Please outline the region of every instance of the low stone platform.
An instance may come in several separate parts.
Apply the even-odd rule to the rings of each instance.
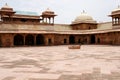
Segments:
[[[67,48],[72,49],[80,49],[81,45],[71,45]]]

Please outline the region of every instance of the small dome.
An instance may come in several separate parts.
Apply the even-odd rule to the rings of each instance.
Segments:
[[[12,8],[8,6],[7,3],[1,8]]]
[[[7,4],[7,3],[0,9],[2,10],[6,10],[13,11],[13,8],[9,7]]]
[[[120,5],[117,6],[119,7],[111,11],[113,12],[120,11]]]
[[[54,11],[53,11],[48,8],[41,14],[45,15],[43,14],[48,15],[52,15],[50,14],[54,15]]]
[[[54,11],[50,10],[50,8],[47,8],[45,12],[52,12]]]
[[[79,16],[74,20],[93,20],[91,16],[90,17],[87,13],[83,12],[82,12],[80,16]]]
[[[92,17],[88,15],[84,10],[80,15],[81,16],[76,17],[76,19],[72,22],[73,24],[80,23],[96,23],[96,21],[94,21]]]

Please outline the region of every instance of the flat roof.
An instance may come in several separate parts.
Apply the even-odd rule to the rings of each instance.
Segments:
[[[41,16],[39,14],[35,12],[25,11],[16,11],[15,15],[16,14],[25,15],[37,16]]]
[[[30,34],[28,33],[33,34],[71,34],[78,35],[76,34],[80,35],[78,34],[84,34],[82,35],[87,34],[99,34],[103,33],[116,32],[120,32],[120,29],[115,29],[101,30],[73,30],[65,31],[61,31],[47,30],[48,31],[44,30],[37,30],[31,31],[33,30],[28,30],[22,29],[24,30],[11,30],[7,31],[9,30],[2,31],[4,30],[0,31],[0,33],[16,33],[23,34],[21,33],[26,33]]]

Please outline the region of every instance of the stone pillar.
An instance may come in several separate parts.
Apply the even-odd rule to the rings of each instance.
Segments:
[[[113,24],[115,24],[115,18],[113,18]]]
[[[53,25],[54,23],[54,16],[53,18]]]
[[[46,37],[45,41],[45,45],[48,45],[48,39]]]
[[[118,18],[118,23],[120,26],[120,18]]]
[[[115,18],[115,24],[117,24],[117,18]]]
[[[90,44],[91,38],[90,34],[87,38],[87,44]]]
[[[69,44],[69,37],[70,36],[66,35],[67,43],[65,44]]]
[[[49,18],[49,25],[51,22],[51,18],[49,16],[48,20]]]
[[[114,26],[116,23],[116,19],[114,17]]]
[[[46,19],[46,24],[47,22],[47,17]]]
[[[117,24],[119,24],[119,18],[117,18]]]
[[[11,41],[11,47],[15,46],[14,45],[14,34],[11,34],[11,38],[12,36]]]
[[[1,17],[2,18],[0,14],[0,21],[2,20]]]
[[[42,17],[43,20],[42,21],[44,24],[44,17]]]
[[[48,44],[48,36],[46,35],[44,35],[44,42],[47,47]]]
[[[112,16],[112,25],[114,25],[114,18]]]

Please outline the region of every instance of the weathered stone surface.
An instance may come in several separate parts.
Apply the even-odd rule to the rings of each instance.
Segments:
[[[72,49],[80,49],[81,46],[79,45],[71,45],[67,48]]]
[[[0,51],[0,80],[120,80],[120,54],[119,46],[98,45],[82,45],[81,49],[80,50],[78,49],[74,50],[68,49],[68,45],[64,46],[60,46],[34,47],[21,47],[5,48],[1,48]]]

